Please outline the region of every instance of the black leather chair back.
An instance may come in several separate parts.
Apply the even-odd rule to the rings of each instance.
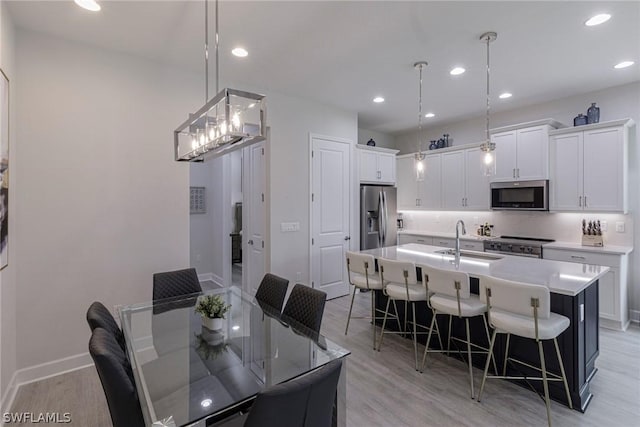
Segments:
[[[255,297],[260,303],[269,305],[279,312],[282,308],[288,287],[288,280],[269,273],[267,273],[263,278],[256,293]]]
[[[319,333],[321,325],[326,299],[326,293],[301,284],[296,284],[291,293],[283,311],[282,319],[286,322],[288,317]]]
[[[126,354],[126,346],[123,333],[110,312],[102,303],[96,301],[91,304],[86,314],[86,318],[91,330],[98,328],[104,329],[113,335],[118,343]]]
[[[110,332],[101,328],[95,328],[89,342],[89,351],[94,362],[103,387],[111,416],[113,427],[144,427],[144,421],[135,387],[130,365],[124,352],[116,340]]]
[[[162,299],[179,297],[202,292],[195,268],[190,268],[169,272],[155,273],[153,276],[153,300],[158,300]]]
[[[289,382],[277,385],[259,393],[249,412],[243,427],[328,427],[332,426],[333,410],[342,361],[338,359],[333,361],[312,373]]]

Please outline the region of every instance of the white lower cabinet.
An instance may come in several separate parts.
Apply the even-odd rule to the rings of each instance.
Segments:
[[[428,236],[419,235],[413,234],[398,234],[398,244],[403,244],[414,243],[428,245],[432,245],[433,241],[432,237]]]
[[[596,252],[592,250],[582,251],[573,249],[543,248],[543,255],[544,259],[570,262],[583,264],[583,269],[588,270],[600,265],[611,268],[604,276],[599,279],[599,305],[600,325],[612,329],[625,330],[629,325],[627,291],[628,269],[628,254],[615,254]]]

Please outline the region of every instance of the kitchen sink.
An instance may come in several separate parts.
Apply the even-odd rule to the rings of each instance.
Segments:
[[[486,260],[499,260],[503,258],[502,256],[478,252],[462,250],[461,249],[460,254],[460,258],[470,258]],[[436,251],[434,253],[446,255],[455,256],[455,249],[445,249]]]

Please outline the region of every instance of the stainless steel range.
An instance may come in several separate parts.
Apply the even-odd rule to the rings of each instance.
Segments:
[[[542,244],[553,242],[554,240],[548,239],[524,237],[512,236],[500,236],[500,237],[484,241],[484,248],[485,252],[532,257],[537,258],[542,258]]]

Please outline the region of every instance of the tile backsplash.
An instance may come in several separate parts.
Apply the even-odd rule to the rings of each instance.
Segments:
[[[404,229],[439,232],[454,232],[456,220],[463,219],[467,228],[467,232],[475,234],[479,224],[489,223],[494,225],[493,230],[493,236],[508,235],[545,238],[566,242],[580,243],[582,234],[582,220],[599,220],[606,223],[607,231],[603,231],[605,245],[633,246],[633,216],[628,214],[570,213],[488,211],[473,212],[430,211],[401,211],[404,219]],[[624,222],[624,233],[616,232],[616,223]]]

